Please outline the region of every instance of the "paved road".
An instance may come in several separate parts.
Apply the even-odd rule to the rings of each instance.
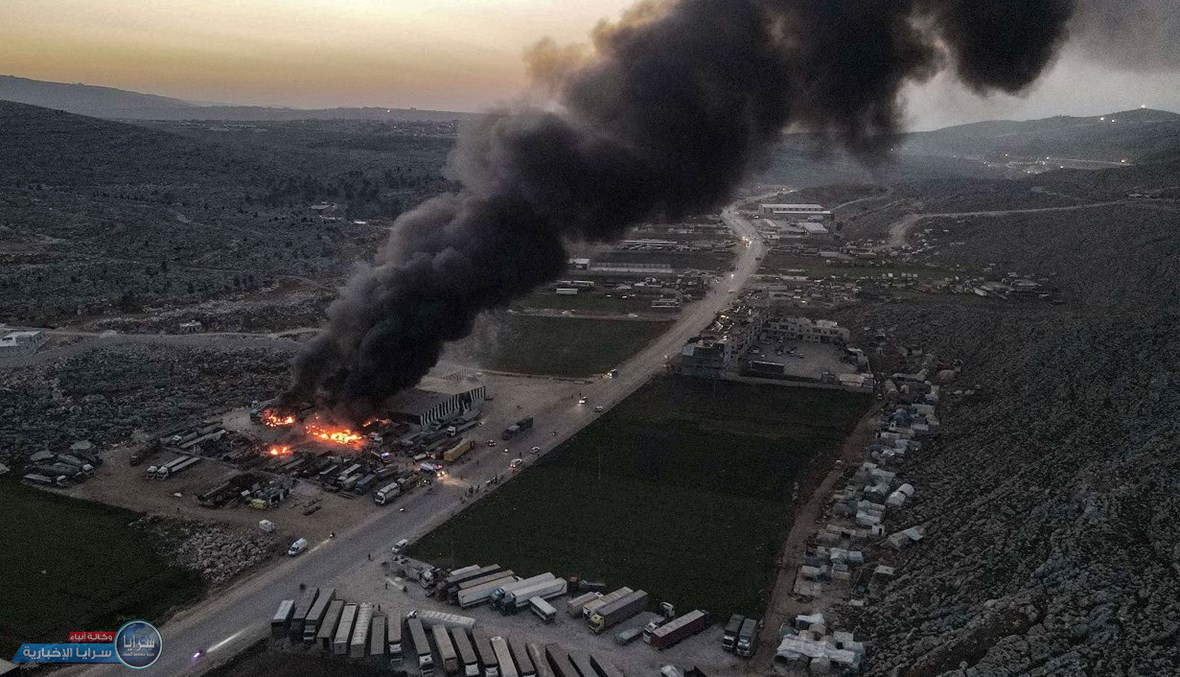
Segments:
[[[234,653],[267,634],[266,620],[282,599],[292,597],[298,582],[325,587],[346,576],[371,553],[385,553],[389,545],[402,538],[418,538],[468,505],[459,501],[467,483],[482,482],[497,474],[510,478],[502,450],[479,447],[480,465],[469,462],[462,467],[463,482],[452,476],[435,485],[433,492],[417,491],[391,508],[372,511],[371,516],[332,539],[308,535],[314,546],[304,554],[276,565],[177,615],[161,628],[165,646],[161,659],[145,673],[162,675],[199,674],[231,658]],[[665,360],[681,348],[685,341],[703,330],[733,297],[729,289],[740,289],[756,269],[765,248],[752,225],[730,208],[722,212],[723,221],[743,239],[736,268],[702,300],[687,307],[669,331],[619,367],[618,378],[597,380],[587,384],[570,383],[571,394],[520,413],[535,416],[538,425],[526,435],[512,442],[515,454],[536,445],[546,453],[596,419],[595,405],[607,408],[624,399],[665,368]],[[110,675],[127,674],[121,665],[68,668],[63,674]],[[587,405],[577,405],[578,392],[590,399]],[[200,661],[192,659],[197,650],[205,654]]]

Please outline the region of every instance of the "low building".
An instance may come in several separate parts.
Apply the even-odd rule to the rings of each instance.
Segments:
[[[203,329],[203,324],[198,321],[187,321],[189,322],[184,322],[179,325],[179,333],[184,334],[189,334],[200,333]]]
[[[782,219],[793,219],[811,221],[829,221],[832,217],[832,212],[817,204],[786,204],[764,203],[759,206],[763,216]]]
[[[49,339],[45,331],[38,330],[27,330],[23,331],[10,331],[0,338],[0,359],[7,357],[22,357],[31,355]]]
[[[765,323],[763,330],[777,338],[785,340],[797,340],[806,342],[844,344],[849,340],[850,334],[848,329],[839,326],[837,322],[829,320],[813,320],[808,318],[794,317],[776,317],[769,320]]]
[[[386,406],[392,418],[409,424],[413,430],[431,429],[450,419],[482,408],[487,396],[485,385],[468,382],[429,378],[420,381],[417,387],[409,389],[391,397]]]

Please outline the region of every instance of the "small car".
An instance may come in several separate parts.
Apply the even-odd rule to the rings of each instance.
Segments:
[[[594,411],[596,412],[600,412],[604,411],[604,407],[600,405],[596,406],[595,405]]]
[[[515,469],[522,465],[525,461],[521,458],[514,458],[510,463],[510,468]]]
[[[538,446],[533,446],[531,449],[531,453],[534,454],[538,454],[541,450],[542,449]]]

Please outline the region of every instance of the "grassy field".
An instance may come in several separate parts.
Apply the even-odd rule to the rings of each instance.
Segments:
[[[786,273],[792,271],[803,271],[795,274],[803,274],[814,277],[827,277],[831,276],[850,279],[881,278],[891,273],[896,276],[900,274],[916,274],[920,279],[942,278],[956,274],[952,269],[887,261],[873,263],[858,261],[843,261],[836,263],[826,263],[824,259],[775,253],[770,253],[764,257],[759,269],[759,273]]]
[[[571,296],[555,294],[551,289],[537,290],[514,305],[518,308],[534,308],[568,310],[586,313],[617,314],[652,312],[652,298],[620,298],[623,292],[611,292],[612,296],[608,297],[603,293],[584,293]]]
[[[606,320],[515,315],[511,319],[509,339],[492,364],[494,369],[518,373],[579,377],[605,372],[617,366],[665,331],[669,326],[668,322],[631,320]]]
[[[155,549],[154,537],[128,524],[140,517],[133,512],[41,491],[13,482],[4,482],[0,489],[0,541],[5,544],[0,554],[0,656],[10,656],[25,642],[64,642],[70,630],[116,630],[124,622],[135,619],[156,620],[171,608],[198,595],[202,586],[196,576],[167,562]]]
[[[652,382],[512,482],[417,542],[412,555],[449,565],[496,562],[522,573],[547,572],[604,579],[612,588],[623,585],[645,589],[657,599],[673,601],[681,609],[702,608],[724,615],[733,611],[756,612],[765,606],[773,580],[774,561],[788,521],[792,486],[813,457],[840,444],[869,405],[869,396],[834,391],[801,389],[664,377]]]

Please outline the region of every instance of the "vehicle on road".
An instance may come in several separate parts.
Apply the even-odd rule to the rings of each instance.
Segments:
[[[525,461],[521,458],[516,458],[511,461],[509,465],[511,469],[516,469],[521,466]]]
[[[583,405],[587,403],[588,402],[588,398],[584,396],[579,398],[578,403],[579,405]]]
[[[395,555],[399,554],[405,550],[408,547],[409,543],[408,539],[401,539],[392,546],[392,553]]]
[[[490,447],[495,447],[497,444],[496,440],[490,439],[488,440],[487,441],[487,446]]]
[[[530,449],[532,454],[536,454],[540,453],[541,449],[542,448],[538,446],[534,446]]]
[[[293,557],[299,555],[307,549],[309,544],[306,538],[299,538],[291,544],[287,552],[287,556]]]
[[[599,405],[594,407],[594,411],[598,413],[604,411],[604,407],[601,405]]]

